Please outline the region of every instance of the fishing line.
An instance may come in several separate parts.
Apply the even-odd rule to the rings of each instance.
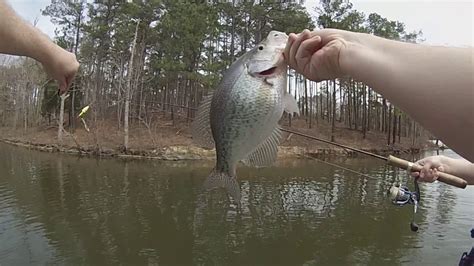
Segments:
[[[319,138],[302,133],[287,129],[283,128],[280,129],[285,132],[290,133],[297,135],[314,140],[316,140],[322,142],[340,147],[354,151],[371,156],[378,159],[385,161],[387,161],[387,158],[383,156],[359,149],[351,147],[341,144],[333,142]]]
[[[331,166],[357,174],[361,176],[363,176],[372,179],[377,179],[373,177],[368,175],[342,166],[332,163],[312,157],[308,156],[305,156],[305,158],[306,158],[318,161],[319,162],[324,163]]]

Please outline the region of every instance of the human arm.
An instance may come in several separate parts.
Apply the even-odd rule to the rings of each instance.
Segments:
[[[70,85],[79,67],[79,65],[74,54],[68,52],[60,47],[50,40],[47,36],[31,25],[20,18],[8,5],[4,0],[0,0],[0,53],[30,57],[40,62],[48,75],[58,81],[59,88],[60,92],[65,92]]]
[[[365,83],[381,94],[412,117],[459,154],[469,160],[474,162],[474,113],[473,48],[455,48],[430,46],[406,43],[384,39],[372,35],[332,29],[305,31],[299,35],[291,34],[285,51],[285,56],[290,66],[310,79],[317,81],[340,77],[349,76]]]
[[[435,181],[438,177],[438,171],[444,172],[450,174],[457,176],[467,181],[468,185],[474,185],[474,164],[464,159],[455,159],[445,156],[439,155],[437,156],[433,156],[427,157],[416,162],[416,163],[423,167],[420,172],[413,172],[411,176],[418,177],[420,181],[429,182]]]

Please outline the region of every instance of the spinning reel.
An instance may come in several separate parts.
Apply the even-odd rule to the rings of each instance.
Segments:
[[[411,231],[416,232],[419,228],[415,221],[415,216],[421,199],[421,195],[417,179],[415,177],[414,182],[415,191],[410,191],[408,187],[404,185],[400,184],[397,186],[393,186],[388,190],[387,194],[389,195],[391,202],[395,205],[399,206],[412,205],[414,206],[414,210],[411,223],[410,222],[410,227]],[[407,170],[408,174],[411,172],[411,166],[414,165],[410,163]]]

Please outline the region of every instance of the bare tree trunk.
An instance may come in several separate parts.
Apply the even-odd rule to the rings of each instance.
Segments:
[[[288,77],[288,92],[291,96],[291,77]],[[291,114],[288,114],[289,121],[289,125],[287,126],[291,127],[292,118]]]
[[[312,128],[313,110],[313,97],[314,93],[313,88],[314,84],[312,83],[311,82],[309,87],[310,89],[310,96],[309,109],[309,128]],[[305,78],[305,83],[308,82]]]
[[[338,122],[341,123],[343,121],[344,117],[343,118],[344,113],[343,106],[343,90],[341,85],[341,81],[340,83],[339,88],[339,93],[340,109],[339,107],[340,112]]]
[[[25,86],[22,87],[21,94],[22,111],[23,115],[23,128],[25,133],[27,130],[27,123],[28,119],[27,118],[28,114],[27,103],[26,104],[27,98],[27,91],[29,86],[30,86],[29,82],[26,82]]]
[[[367,138],[366,137],[367,125],[367,88],[364,84],[362,87],[363,93],[363,112],[362,118],[363,120],[362,125],[363,135],[363,139]]]
[[[371,102],[371,89],[368,87],[366,87],[367,91],[368,91],[367,104],[368,105],[367,112],[367,122],[366,131],[370,131],[371,125],[371,107],[372,109]]]
[[[80,35],[81,21],[83,9],[83,6],[81,2],[79,12],[76,23],[75,43],[74,48],[74,54],[77,56]],[[77,86],[74,86],[73,90],[71,92],[71,101],[70,122],[70,126],[73,133],[75,129],[75,98],[76,90]]]
[[[376,108],[375,126],[375,130],[380,132],[381,124],[381,114],[380,105],[379,106],[377,103]],[[375,100],[378,104],[379,103],[379,99],[378,95],[375,95]]]
[[[125,98],[124,123],[124,147],[125,151],[127,151],[129,147],[129,120],[130,102],[131,88],[132,84],[133,70],[133,65],[135,49],[137,39],[138,29],[140,21],[139,19],[136,26],[134,39],[132,44],[130,62],[129,61],[128,78],[126,91]]]
[[[414,120],[413,122],[412,120],[412,129],[413,127],[412,134],[412,147],[415,147],[415,145],[417,141],[417,125]]]
[[[387,124],[388,124],[386,120],[387,116],[387,105],[386,100],[387,99],[383,98],[383,102],[382,117],[382,130],[380,131],[387,132]]]
[[[352,128],[352,119],[353,115],[352,112],[352,80],[349,81],[349,86],[347,89],[347,110],[348,118],[349,128]]]
[[[58,125],[58,139],[59,145],[62,145],[63,137],[63,133],[64,127],[63,129],[64,117],[64,104],[67,97],[69,97],[69,94],[62,94],[60,97],[60,111]]]
[[[336,81],[334,78],[333,83],[332,100],[333,101],[332,108],[332,122],[331,137],[331,141],[334,142],[335,140],[335,131],[336,109]]]
[[[308,96],[308,89],[307,82],[306,78],[303,77],[304,86],[305,100],[305,115],[308,120],[309,113],[309,109]]]
[[[231,21],[231,38],[230,51],[231,61],[234,61],[235,57],[235,29],[236,21],[234,13],[232,13]],[[232,6],[234,9],[235,5],[235,0],[233,0],[232,2]]]
[[[328,122],[330,121],[329,119],[330,113],[329,94],[329,82],[330,81],[326,80],[326,105],[327,115],[326,117]]]
[[[392,136],[392,144],[394,144],[396,139],[396,132],[397,128],[396,130],[397,124],[397,116],[395,114],[397,113],[394,107],[393,114],[393,119]]]
[[[358,122],[359,117],[358,110],[358,97],[357,92],[358,82],[354,81],[353,84],[353,105],[354,110],[353,111],[354,116],[353,117],[354,125],[354,129],[358,130]]]
[[[122,80],[124,69],[124,65],[122,60],[120,60],[119,81],[117,93],[117,124],[119,132],[121,129],[121,125],[122,109],[122,95],[123,83],[122,85],[123,78]]]
[[[322,86],[320,86],[319,101],[320,110],[320,114],[321,120],[324,120],[324,116],[323,103],[323,91]]]
[[[388,114],[387,129],[387,145],[390,145],[391,130],[390,126],[391,128],[391,122],[390,124],[392,117],[392,106],[390,103],[390,106],[388,110]]]
[[[401,114],[399,114],[398,117],[398,142],[401,143]]]
[[[314,115],[316,122],[316,124],[319,124],[318,111],[318,100],[317,96],[318,88],[318,83],[312,82],[314,90],[313,89],[312,103],[314,99]]]

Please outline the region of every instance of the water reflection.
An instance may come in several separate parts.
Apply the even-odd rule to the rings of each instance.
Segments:
[[[394,207],[387,202],[385,191],[392,183],[403,181],[405,177],[403,171],[396,171],[376,161],[361,159],[339,161],[347,167],[368,174],[362,177],[315,161],[284,162],[273,168],[253,169],[239,168],[239,182],[242,193],[240,209],[222,189],[204,194],[201,187],[213,164],[172,162],[174,163],[109,160],[97,160],[34,152],[2,145],[0,152],[0,170],[4,173],[0,178],[0,264],[125,264],[135,265],[150,264],[181,265],[201,264],[210,265],[248,264],[257,265],[296,265],[397,264],[419,260],[421,253],[430,258],[437,254],[423,247],[429,246],[429,241],[450,240],[450,231],[445,228],[467,227],[466,217],[452,207],[459,201],[457,192],[450,187],[434,185],[422,187],[428,205],[422,205],[418,218],[420,230],[428,233],[413,234],[408,227],[412,210]],[[461,250],[452,247],[448,256],[437,257],[451,262]],[[430,227],[437,224],[435,230],[438,236],[430,237]],[[456,235],[456,242],[461,245],[460,235]]]

